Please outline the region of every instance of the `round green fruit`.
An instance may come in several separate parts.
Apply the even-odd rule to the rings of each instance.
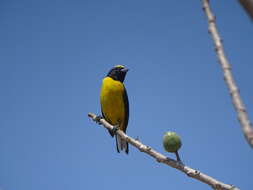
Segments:
[[[180,137],[174,132],[166,132],[163,137],[163,143],[164,149],[168,152],[177,152],[180,148],[182,145]]]

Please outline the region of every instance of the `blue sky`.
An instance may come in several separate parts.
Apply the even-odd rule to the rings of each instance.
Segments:
[[[0,190],[56,190],[110,189],[114,190],[167,188],[172,189],[211,189],[206,185],[187,177],[175,169],[157,163],[151,158],[130,146],[130,155],[117,154],[114,141],[106,131],[87,118],[87,112],[100,113],[99,94],[102,79],[113,65],[123,64],[130,69],[125,81],[130,103],[130,115],[128,134],[134,137],[139,137],[142,142],[171,157],[175,156],[164,151],[162,145],[162,137],[165,131],[175,131],[181,136],[183,143],[180,153],[182,160],[188,165],[229,184],[233,184],[244,190],[253,186],[252,175],[253,150],[247,144],[242,134],[214,51],[213,43],[207,32],[207,22],[201,8],[201,1],[134,1],[77,1],[2,0],[0,4],[0,115]],[[251,119],[253,119],[252,57],[253,39],[253,26],[247,16],[236,1],[212,1],[212,7],[217,17],[217,23],[224,42],[226,53],[232,65],[235,77]]]

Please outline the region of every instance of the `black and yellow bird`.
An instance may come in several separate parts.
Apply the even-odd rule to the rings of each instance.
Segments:
[[[125,132],[127,128],[129,116],[129,105],[127,92],[123,82],[127,73],[128,69],[121,65],[117,65],[111,69],[107,75],[103,80],[101,90],[100,97],[101,109],[104,119],[117,128]],[[128,148],[128,143],[121,138],[116,133],[116,143],[117,151],[120,152],[120,150],[124,150],[128,154],[129,149]],[[109,130],[109,132],[113,138],[114,132]]]

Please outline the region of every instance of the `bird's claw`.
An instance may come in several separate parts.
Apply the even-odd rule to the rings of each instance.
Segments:
[[[117,130],[119,129],[119,125],[115,125],[112,130],[111,130],[114,135],[116,135]]]
[[[100,115],[99,116],[95,116],[97,117],[93,120],[100,125],[103,124],[99,121],[104,118]]]

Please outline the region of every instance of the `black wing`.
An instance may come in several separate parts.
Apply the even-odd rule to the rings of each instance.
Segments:
[[[129,117],[129,104],[128,97],[126,89],[125,88],[123,95],[124,102],[125,108],[125,114],[124,127],[124,131],[125,133],[127,128]],[[129,147],[127,142],[126,141],[126,146],[127,146],[125,150],[125,151],[127,155],[129,151]]]
[[[125,133],[127,128],[129,117],[129,104],[128,97],[126,89],[124,89],[123,97],[125,109],[125,113],[124,126],[123,130]]]

